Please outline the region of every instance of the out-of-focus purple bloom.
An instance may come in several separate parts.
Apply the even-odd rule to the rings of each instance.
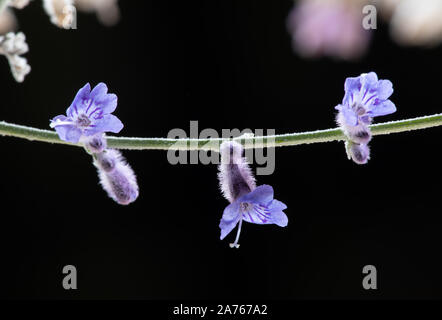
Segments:
[[[62,140],[73,143],[78,143],[84,137],[90,137],[101,133],[108,132],[119,133],[123,127],[122,122],[115,116],[111,114],[117,108],[117,96],[114,94],[108,94],[107,86],[103,83],[99,83],[92,91],[89,82],[84,87],[79,90],[72,103],[66,112],[66,116],[60,115],[52,119],[50,126],[55,129]]]
[[[108,149],[95,155],[95,159],[94,163],[98,170],[100,181],[103,188],[108,194],[113,199],[118,203],[124,205],[130,204],[137,199],[139,192],[138,186],[135,175],[132,169],[119,152],[113,149]]]
[[[376,73],[372,72],[366,74],[362,74],[358,77],[351,77],[346,79],[345,84],[345,94],[342,103],[334,108],[339,111],[337,117],[337,121],[346,134],[352,141],[367,144],[371,138],[371,134],[368,127],[374,117],[390,114],[395,112],[396,108],[393,102],[388,99],[393,92],[392,83],[388,80],[378,80]]]
[[[224,195],[231,203],[230,205],[225,208],[220,224],[221,233],[220,240],[224,239],[235,227],[239,223],[237,235],[234,243],[229,246],[239,248],[238,242],[241,230],[242,221],[257,224],[275,224],[284,228],[288,223],[288,219],[283,210],[287,208],[285,204],[273,198],[274,194],[272,186],[267,185],[255,186],[255,181],[245,158],[242,156],[243,148],[239,143],[233,142],[225,142],[220,146],[221,159],[221,163],[219,167],[220,173],[219,172],[220,185]]]
[[[309,57],[316,57],[325,55],[347,59],[353,59],[358,57],[365,52],[372,33],[362,27],[362,8],[359,2],[353,0],[345,1],[307,0],[300,0],[295,6],[288,17],[287,26],[292,37],[294,49],[302,55]]]

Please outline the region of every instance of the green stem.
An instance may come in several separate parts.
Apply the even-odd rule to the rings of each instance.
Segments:
[[[211,150],[218,151],[219,143],[227,139],[220,138],[214,139],[179,139],[155,138],[107,137],[108,146],[117,149],[144,150]],[[240,140],[246,148],[255,148],[298,145],[303,144],[337,141],[342,141],[346,139],[340,128],[336,128],[330,129],[307,132],[265,136],[261,137],[238,137],[233,140]],[[373,135],[382,135],[422,129],[439,126],[442,126],[442,113],[433,115],[404,120],[381,123],[370,126]],[[84,147],[80,144],[73,144],[60,140],[56,132],[18,125],[5,122],[0,122],[0,135],[22,138],[28,140],[71,145]]]

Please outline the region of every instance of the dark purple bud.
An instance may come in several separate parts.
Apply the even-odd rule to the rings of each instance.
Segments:
[[[350,142],[348,146],[348,150],[351,157],[354,162],[358,164],[366,164],[367,162],[370,158],[370,151],[368,145],[355,143]]]
[[[85,137],[85,142],[84,142],[87,149],[91,152],[97,154],[102,152],[106,149],[107,145],[106,140],[102,133],[97,135],[89,137]]]

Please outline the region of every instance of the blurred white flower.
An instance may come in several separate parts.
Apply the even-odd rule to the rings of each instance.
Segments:
[[[16,29],[17,25],[17,20],[12,10],[8,8],[6,8],[1,12],[0,17],[0,34],[6,34],[6,33]]]
[[[76,14],[76,10],[73,4],[73,0],[43,0],[44,9],[50,17],[50,21],[57,26],[61,28],[69,29],[75,24]]]
[[[110,26],[115,24],[119,21],[120,17],[120,11],[118,5],[118,0],[75,0],[75,4],[78,10],[91,13],[94,12],[96,13],[98,18],[101,23],[107,26]]]
[[[9,6],[14,7],[18,9],[21,9],[28,5],[31,0],[11,0],[8,4]]]
[[[371,34],[369,30],[365,30],[362,25],[363,17],[362,9],[364,2],[366,5],[368,1],[352,0],[299,0],[288,17],[287,25],[292,37],[293,49],[303,56],[310,57],[316,57],[325,55],[347,59],[353,59],[358,57],[364,53],[368,45]]]
[[[398,2],[391,18],[391,34],[398,43],[409,45],[434,45],[440,43],[442,40],[442,0],[403,0]]]
[[[11,71],[14,77],[17,82],[23,82],[25,77],[31,70],[31,68],[28,64],[26,58],[20,56],[27,52],[28,52],[29,48],[26,42],[25,35],[21,32],[17,33],[9,32],[4,36],[0,36],[0,54],[6,56],[10,65]]]
[[[12,73],[17,82],[23,82],[26,75],[31,71],[31,66],[27,63],[27,59],[22,57],[18,55],[13,55],[8,58]]]

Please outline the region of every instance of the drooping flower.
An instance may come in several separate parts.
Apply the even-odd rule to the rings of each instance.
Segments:
[[[62,140],[73,143],[78,143],[82,138],[96,135],[101,133],[110,132],[116,133],[120,132],[123,127],[122,122],[115,116],[111,114],[117,108],[117,96],[114,94],[107,94],[108,88],[104,83],[99,83],[92,91],[89,82],[84,87],[79,90],[72,103],[65,113],[68,116],[60,115],[51,120],[50,126],[55,129]]]
[[[362,74],[358,77],[351,77],[346,79],[345,84],[345,94],[342,103],[334,108],[339,111],[337,117],[337,121],[345,133],[352,141],[365,144],[369,142],[371,138],[371,134],[368,126],[372,121],[374,117],[386,115],[396,112],[396,108],[393,102],[388,99],[393,92],[392,83],[388,80],[378,80],[376,73],[371,72],[367,74]]]
[[[256,224],[275,224],[284,228],[288,223],[288,219],[283,210],[287,208],[285,204],[273,198],[274,194],[273,188],[268,185],[263,185],[256,187],[255,180],[247,163],[245,157],[242,156],[243,150],[242,145],[236,142],[224,142],[220,147],[221,159],[221,163],[219,167],[219,177],[221,190],[226,198],[231,203],[225,209],[219,226],[221,230],[220,240],[224,239],[238,224],[237,235],[235,241],[229,246],[239,248],[239,238],[243,221]]]
[[[118,203],[124,205],[130,204],[137,199],[139,192],[138,186],[135,175],[132,169],[122,156],[121,153],[113,149],[107,149],[102,152],[95,155],[94,163],[98,170],[101,185],[108,195]]]

